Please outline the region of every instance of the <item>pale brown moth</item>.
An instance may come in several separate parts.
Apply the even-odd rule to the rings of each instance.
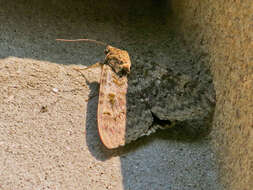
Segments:
[[[98,104],[97,117],[97,123],[99,135],[102,142],[108,149],[112,149],[117,148],[126,144],[126,116],[127,112],[126,103],[126,97],[128,85],[128,76],[130,72],[131,63],[129,55],[127,51],[116,48],[99,41],[87,39],[68,40],[62,39],[56,39],[59,41],[81,41],[94,42],[102,45],[106,45],[105,53],[106,55],[104,62],[100,64],[102,68],[100,80],[99,100]],[[98,64],[94,65],[97,66]]]

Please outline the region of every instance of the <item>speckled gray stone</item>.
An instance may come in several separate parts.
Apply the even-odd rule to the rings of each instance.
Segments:
[[[132,55],[132,71],[129,80],[128,98],[127,137],[127,141],[129,142],[136,139],[144,134],[149,134],[155,131],[153,128],[166,128],[173,124],[173,127],[183,127],[187,131],[189,136],[195,137],[204,134],[208,134],[211,125],[212,117],[215,105],[215,94],[210,73],[204,62],[208,61],[208,55],[202,55],[196,58],[192,55],[186,52],[183,48],[179,48],[180,44],[180,40],[177,43],[165,44],[167,51],[171,51],[174,49],[178,49],[178,51],[174,51],[173,54],[158,56],[168,56],[164,62],[155,59],[157,53],[161,53],[163,50],[156,49],[153,51],[149,49],[148,53],[144,52],[138,56]],[[169,58],[174,56],[180,58],[180,59],[175,60]],[[174,40],[177,41],[176,37]]]

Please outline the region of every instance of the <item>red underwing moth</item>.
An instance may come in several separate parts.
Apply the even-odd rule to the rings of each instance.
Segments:
[[[97,114],[97,123],[99,135],[102,142],[108,149],[112,149],[117,148],[126,144],[126,116],[127,112],[126,103],[126,97],[128,85],[128,76],[130,72],[131,63],[129,55],[127,51],[123,50],[107,45],[105,51],[106,56],[104,61],[101,65],[102,69],[101,73],[100,82],[99,98]],[[87,39],[68,40],[60,39],[56,40],[63,41],[84,41],[93,42],[105,45],[105,43],[99,41]]]

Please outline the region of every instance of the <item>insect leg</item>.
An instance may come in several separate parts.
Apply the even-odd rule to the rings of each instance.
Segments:
[[[85,80],[88,86],[89,84],[90,86],[90,82],[82,71],[82,70],[86,70],[92,68],[94,68],[100,66],[102,67],[102,63],[98,62],[97,63],[92,65],[85,68],[72,68],[75,70],[79,72],[80,74]],[[99,95],[97,94],[89,96],[89,99],[91,99]]]
[[[90,66],[83,68],[73,68],[76,70],[80,71],[81,70],[85,70],[97,67],[102,66],[102,63],[98,62]]]
[[[102,67],[102,63],[98,62],[97,63],[92,65],[85,68],[72,68],[77,71],[82,75],[80,76],[84,77],[88,84],[89,84],[89,82],[85,75],[80,71],[85,70],[86,70],[100,66]]]

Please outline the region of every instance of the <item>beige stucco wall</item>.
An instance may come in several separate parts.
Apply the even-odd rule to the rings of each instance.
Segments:
[[[217,103],[215,112],[213,130],[212,134],[214,147],[218,152],[221,179],[228,189],[233,190],[243,189],[247,190],[253,188],[253,176],[252,178],[253,165],[252,161],[253,155],[253,138],[252,134],[253,126],[253,44],[252,40],[253,36],[253,4],[252,0],[236,1],[212,1],[208,0],[198,1],[194,0],[192,1],[184,0],[178,1],[174,0],[171,4],[175,21],[175,27],[179,33],[183,35],[186,42],[196,51],[201,51],[210,54],[211,58],[210,65],[214,80]]]

